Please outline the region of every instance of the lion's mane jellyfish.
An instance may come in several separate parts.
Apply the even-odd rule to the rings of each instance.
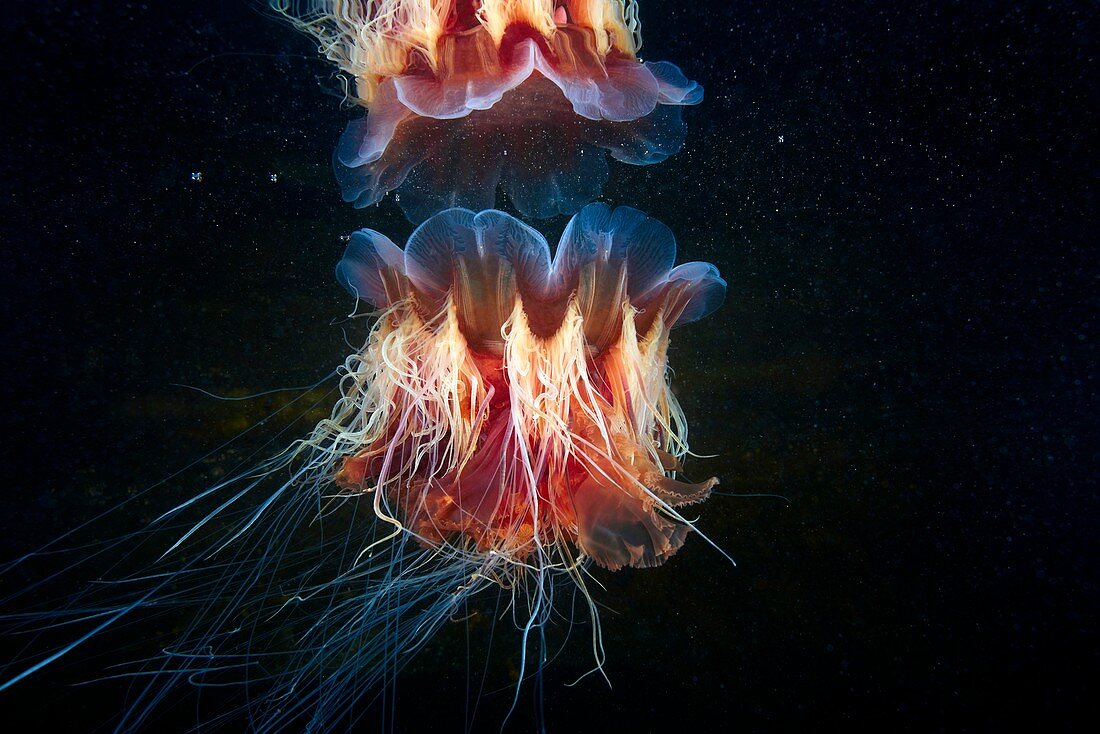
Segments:
[[[503,212],[451,209],[431,218],[413,233],[404,252],[371,229],[355,233],[337,271],[346,288],[384,312],[365,347],[350,365],[350,380],[362,388],[349,395],[350,433],[358,445],[341,463],[335,482],[347,492],[375,492],[378,510],[428,546],[451,545],[481,553],[492,552],[521,563],[573,565],[585,555],[608,569],[657,566],[681,547],[690,528],[672,508],[705,499],[717,480],[689,483],[673,478],[687,449],[685,421],[666,379],[666,353],[671,328],[701,318],[720,304],[726,288],[713,266],[695,262],[673,268],[676,241],[665,226],[634,209],[591,204],[574,217],[564,233],[552,263],[546,241],[536,232]]]
[[[447,207],[492,208],[499,185],[522,214],[538,218],[571,213],[598,196],[608,175],[607,153],[619,161],[640,165],[659,163],[680,149],[687,133],[678,108],[699,103],[704,91],[671,63],[639,61],[640,34],[635,0],[323,0],[301,3],[274,0],[275,6],[320,42],[321,51],[353,81],[347,93],[368,111],[365,117],[349,124],[336,149],[334,163],[344,199],[361,208],[379,202],[389,191],[398,190],[400,207],[416,223]]]
[[[671,330],[712,312],[724,298],[725,284],[711,264],[675,265],[676,243],[668,228],[634,209],[590,204],[570,220],[552,260],[543,236],[502,211],[445,210],[418,226],[403,250],[372,229],[353,234],[336,275],[355,296],[377,308],[364,346],[344,362],[336,407],[310,434],[258,466],[249,466],[182,502],[127,537],[73,547],[76,567],[102,557],[111,571],[64,604],[3,619],[9,628],[32,635],[51,630],[65,640],[38,655],[28,649],[1,664],[0,691],[115,627],[135,631],[151,624],[156,652],[110,668],[111,677],[132,677],[132,697],[117,731],[141,729],[176,687],[240,691],[229,706],[219,699],[210,722],[246,717],[250,731],[324,731],[363,714],[353,704],[383,698],[393,677],[448,619],[463,618],[479,591],[496,588],[521,635],[517,697],[531,644],[540,645],[554,609],[569,619],[576,598],[588,607],[596,668],[604,662],[597,607],[587,587],[589,559],[608,569],[661,565],[682,546],[694,527],[676,508],[705,500],[717,480],[686,481],[680,463],[688,453],[686,421],[670,388],[667,355]],[[119,551],[153,553],[127,572]],[[559,588],[569,601],[554,605]],[[8,596],[8,603],[39,583]],[[541,647],[534,667],[546,661]]]

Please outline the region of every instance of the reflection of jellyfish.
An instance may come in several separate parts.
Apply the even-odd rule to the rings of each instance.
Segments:
[[[636,57],[640,42],[635,0],[318,0],[301,4],[274,0],[274,4],[320,41],[322,51],[354,80],[354,98],[368,110],[367,116],[349,125],[337,147],[334,163],[345,200],[362,207],[377,203],[387,192],[398,189],[400,206],[417,223],[449,205],[479,209],[493,206],[498,184],[521,213],[538,218],[572,213],[599,194],[609,172],[605,152],[620,161],[640,165],[657,163],[680,150],[686,134],[678,106],[699,104],[703,89],[669,62],[640,62]]]
[[[419,226],[403,252],[380,233],[365,229],[353,235],[337,273],[346,288],[381,311],[365,345],[344,364],[341,401],[310,437],[257,469],[222,483],[176,507],[134,538],[154,544],[158,529],[169,536],[159,560],[136,574],[98,585],[61,610],[26,617],[30,624],[87,625],[90,631],[24,669],[6,687],[89,638],[140,614],[160,617],[186,607],[186,622],[159,656],[135,664],[136,699],[119,728],[141,726],[171,686],[246,684],[246,713],[257,732],[288,728],[319,730],[348,715],[355,700],[373,694],[473,593],[494,585],[509,591],[525,644],[549,620],[557,580],[572,582],[590,602],[598,665],[602,657],[595,606],[588,595],[584,570],[588,558],[609,569],[658,565],[678,550],[693,527],[675,508],[704,500],[717,480],[689,483],[676,478],[687,450],[685,421],[667,382],[666,357],[670,328],[701,318],[721,304],[726,285],[712,265],[693,262],[674,268],[675,242],[667,227],[633,209],[590,204],[571,220],[553,259],[539,233],[500,211],[446,210]]]

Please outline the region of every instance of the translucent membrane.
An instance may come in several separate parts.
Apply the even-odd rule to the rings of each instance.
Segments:
[[[322,41],[322,50],[355,80],[356,97],[368,115],[349,124],[335,151],[334,165],[345,199],[360,207],[373,205],[394,189],[407,216],[418,223],[441,209],[456,206],[478,209],[493,207],[500,187],[522,214],[539,218],[572,213],[599,194],[608,174],[607,154],[626,163],[645,165],[663,161],[682,147],[687,132],[678,108],[701,102],[704,90],[669,63],[637,60],[638,30],[634,5],[616,0],[383,0],[353,3],[331,1],[290,8],[299,26]]]

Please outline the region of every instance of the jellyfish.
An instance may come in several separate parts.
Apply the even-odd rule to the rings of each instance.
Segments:
[[[608,176],[607,155],[626,164],[647,165],[660,162],[679,151],[687,135],[679,107],[700,103],[704,90],[671,63],[639,61],[640,31],[635,0],[324,0],[306,3],[273,0],[274,7],[319,41],[321,51],[352,81],[346,94],[368,112],[348,125],[334,153],[334,168],[344,199],[358,207],[372,206],[393,190],[405,214],[416,224],[447,207],[493,208],[498,186],[521,214],[535,219],[573,213],[599,195]]]
[[[557,591],[568,587],[586,601],[598,669],[604,656],[588,566],[648,568],[665,563],[698,530],[679,508],[706,500],[718,479],[688,480],[682,464],[689,452],[686,419],[670,386],[667,358],[671,330],[709,315],[724,299],[726,285],[714,266],[696,261],[675,266],[676,242],[669,228],[633,208],[586,205],[567,225],[553,258],[542,234],[504,212],[449,208],[415,229],[404,249],[370,228],[353,233],[335,273],[373,322],[365,342],[339,369],[339,397],[329,417],[284,451],[174,506],[129,539],[75,549],[80,555],[117,551],[122,543],[154,544],[159,554],[151,564],[115,578],[101,578],[88,591],[52,611],[7,618],[8,624],[86,630],[34,661],[17,658],[0,688],[9,687],[97,636],[143,615],[157,619],[186,611],[155,654],[112,673],[133,676],[135,692],[117,729],[140,729],[175,686],[239,686],[248,698],[237,710],[218,709],[214,721],[247,715],[253,731],[326,730],[352,714],[361,698],[372,696],[478,593],[492,588],[508,595],[522,650],[516,695],[526,676],[528,644],[550,623]]]

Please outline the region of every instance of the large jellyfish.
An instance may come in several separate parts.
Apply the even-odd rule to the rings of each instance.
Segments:
[[[447,207],[491,208],[499,185],[520,213],[537,218],[573,213],[598,196],[608,175],[607,154],[629,164],[644,165],[661,162],[681,148],[686,134],[679,107],[700,103],[704,91],[671,63],[638,61],[640,38],[635,0],[321,0],[301,3],[273,0],[273,5],[320,42],[320,48],[355,84],[347,93],[368,110],[366,116],[349,124],[337,147],[333,161],[344,199],[360,207],[373,205],[394,189],[407,216],[416,223]]]
[[[403,251],[375,230],[355,232],[336,271],[342,285],[377,310],[366,344],[343,365],[340,398],[330,417],[286,451],[181,503],[128,540],[156,546],[159,559],[129,574],[103,579],[64,606],[7,619],[9,625],[73,631],[69,641],[36,658],[10,660],[5,688],[98,636],[141,617],[177,619],[155,654],[111,673],[134,676],[132,699],[118,730],[140,729],[174,686],[242,686],[241,709],[219,709],[208,723],[246,716],[253,731],[325,731],[352,716],[358,700],[376,695],[417,649],[481,590],[495,587],[508,596],[525,652],[551,618],[556,590],[568,587],[588,602],[597,667],[602,661],[598,615],[584,570],[591,561],[610,570],[664,563],[693,533],[693,525],[676,508],[705,500],[717,480],[686,481],[680,463],[688,451],[686,421],[670,388],[666,357],[671,329],[701,318],[721,304],[726,285],[712,265],[695,262],[673,267],[677,248],[670,229],[636,210],[591,204],[567,225],[553,260],[542,235],[502,211],[445,210],[418,227]],[[118,551],[119,542],[74,549],[82,555]]]
[[[404,252],[370,229],[356,233],[337,271],[342,284],[385,314],[351,371],[364,386],[351,406],[355,420],[345,431],[351,438],[335,480],[347,492],[374,492],[378,513],[413,533],[424,545],[467,547],[543,567],[571,567],[582,555],[609,569],[658,565],[680,547],[690,529],[671,508],[705,499],[716,480],[690,484],[671,478],[686,448],[683,417],[666,381],[665,353],[670,327],[699,319],[718,305],[726,287],[712,266],[694,262],[674,269],[675,242],[668,228],[634,209],[589,205],[567,227],[552,265],[546,241],[538,233],[502,212],[453,209],[431,218],[414,232]]]

